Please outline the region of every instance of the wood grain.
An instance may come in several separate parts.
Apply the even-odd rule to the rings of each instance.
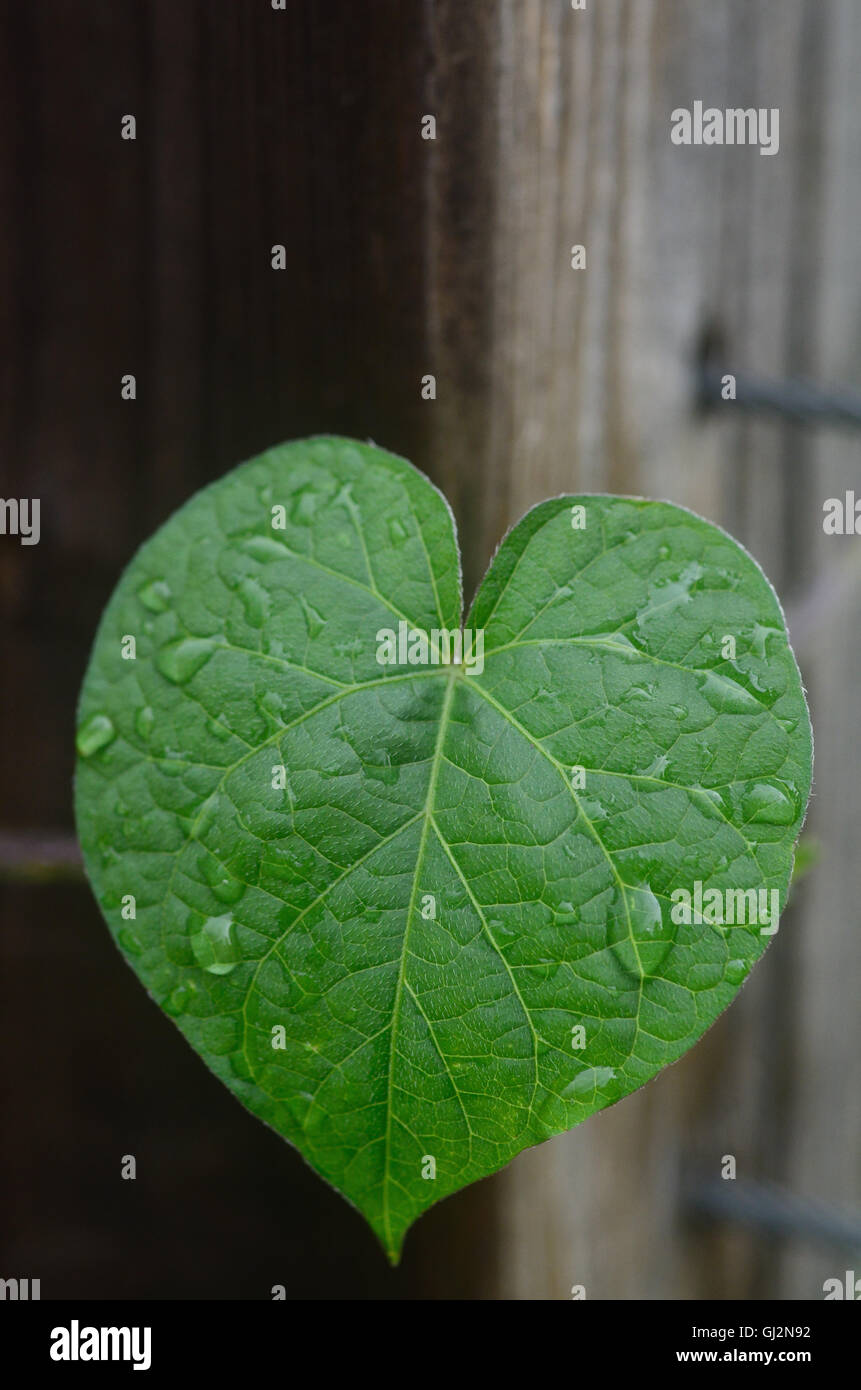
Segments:
[[[727,526],[748,545],[799,612],[810,584],[822,597],[802,655],[817,727],[817,796],[810,822],[827,849],[752,983],[697,1049],[644,1091],[432,1212],[409,1239],[403,1268],[392,1274],[355,1216],[214,1083],[119,966],[86,889],[0,884],[9,974],[4,1015],[22,1054],[13,1071],[3,1177],[23,1192],[4,1257],[11,1268],[39,1266],[45,1296],[265,1297],[277,1281],[293,1296],[566,1298],[581,1283],[590,1298],[815,1297],[844,1256],[693,1221],[682,1199],[685,1173],[719,1174],[722,1154],[736,1154],[740,1173],[848,1206],[859,1199],[858,915],[855,876],[859,588],[836,579],[852,543],[822,536],[821,500],[855,484],[858,439],[695,410],[694,371],[704,334],[719,345],[728,370],[858,381],[861,12],[852,0],[596,0],[577,13],[561,0],[304,0],[276,13],[262,0],[9,0],[0,7],[0,491],[42,498],[43,541],[29,550],[0,537],[2,830],[69,830],[74,703],[95,622],[121,568],[137,545],[194,489],[275,441],[320,431],[349,433],[407,454],[447,491],[458,517],[469,596],[506,528],[531,504],[563,490],[602,490],[672,498]],[[669,113],[693,102],[781,108],[781,152],[671,146]],[[122,1152],[140,1152],[146,1177],[131,1193],[116,1177]],[[137,401],[120,401],[122,373],[136,373]],[[120,118],[137,115],[138,140],[120,141]],[[270,269],[272,244],[287,246],[287,271]],[[420,139],[422,115],[436,116],[437,141]],[[586,246],[586,270],[570,269],[572,244]],[[437,376],[437,400],[419,396],[427,372]],[[33,1123],[31,1093],[54,1097]]]

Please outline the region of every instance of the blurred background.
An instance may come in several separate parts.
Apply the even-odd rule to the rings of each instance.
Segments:
[[[288,1298],[568,1298],[577,1283],[594,1299],[823,1298],[823,1281],[861,1267],[858,838],[861,537],[823,534],[823,501],[861,486],[858,386],[861,367],[861,4],[850,0],[591,0],[584,12],[561,0],[246,0],[0,0],[0,495],[42,499],[39,546],[0,535],[0,877],[3,1124],[1,1277],[41,1278],[42,1297],[265,1298],[281,1283]],[[446,491],[458,517],[470,593],[503,533],[532,503],[562,491],[602,490],[672,499],[723,525],[753,551],[782,595],[809,696],[816,739],[815,793],[804,835],[819,855],[795,890],[779,936],[737,1001],[693,1051],[642,1091],[432,1210],[409,1235],[402,1267],[392,1272],[361,1219],[219,1085],[121,962],[79,869],[70,809],[75,701],[99,614],[131,553],[192,491],[275,442],[315,432],[349,433],[408,456]],[[780,108],[780,149],[673,146],[670,113],[699,99],[707,106]],[[738,400],[722,402],[714,382],[736,373]],[[137,1181],[120,1179],[122,1155],[137,1156]],[[286,271],[271,269],[272,245],[286,246]],[[136,400],[120,398],[125,373],[136,375]],[[585,247],[586,269],[571,269],[571,245]],[[720,1178],[725,1154],[736,1157],[736,1181]],[[120,138],[127,114],[136,116],[136,140]],[[421,397],[425,375],[436,376],[436,400]],[[423,116],[435,117],[436,139],[422,139]]]

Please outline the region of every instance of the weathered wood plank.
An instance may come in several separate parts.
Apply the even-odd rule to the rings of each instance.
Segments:
[[[35,550],[0,546],[0,606],[15,661],[0,663],[0,704],[14,736],[0,740],[4,826],[68,826],[71,714],[88,643],[102,603],[131,550],[194,488],[277,439],[318,431],[348,432],[406,453],[448,492],[462,532],[469,594],[506,526],[542,497],[574,489],[666,495],[724,524],[749,544],[799,613],[820,757],[813,825],[826,843],[826,862],[799,894],[778,940],[740,999],[694,1052],[644,1091],[430,1213],[410,1239],[403,1269],[390,1275],[357,1218],[211,1083],[130,981],[116,997],[107,938],[82,890],[4,888],[17,986],[7,999],[11,1027],[26,1040],[33,991],[63,1020],[66,1053],[91,1058],[93,1095],[81,1110],[71,1062],[61,1089],[66,1130],[89,1125],[108,1172],[114,1147],[143,1146],[154,1174],[150,1198],[130,1216],[72,1153],[61,1193],[69,1232],[89,1231],[91,1264],[81,1273],[56,1254],[44,1218],[56,1171],[41,1132],[7,1162],[30,1183],[13,1251],[37,1249],[56,1285],[101,1297],[112,1291],[116,1232],[125,1240],[125,1293],[260,1297],[260,1283],[287,1282],[289,1295],[566,1297],[576,1282],[592,1297],[815,1296],[843,1257],[686,1222],[679,1192],[686,1167],[717,1175],[723,1153],[735,1153],[741,1173],[845,1204],[857,1201],[859,1074],[854,824],[858,762],[851,693],[861,676],[848,632],[860,610],[855,579],[831,581],[853,545],[821,535],[820,501],[856,483],[857,439],[695,411],[693,367],[705,329],[721,344],[727,370],[857,380],[861,110],[853,93],[861,58],[861,13],[850,0],[591,0],[583,13],[558,0],[374,0],[308,0],[278,14],[258,0],[211,0],[205,5],[33,2],[0,10],[0,231],[0,464],[3,494],[43,496],[43,541]],[[672,147],[670,112],[693,102],[781,107],[781,152]],[[51,1055],[33,1038],[11,1107],[24,1127],[32,1085],[53,1074]],[[243,1191],[243,1211],[206,1236],[227,1191]],[[103,1042],[116,1035],[118,1007],[136,1072]],[[153,1219],[166,1228],[158,1268],[147,1251]],[[180,1229],[167,1229],[177,1190],[191,1193]],[[138,401],[120,402],[119,376],[136,372]],[[119,141],[119,118],[138,115],[138,141]],[[77,970],[80,1010],[69,1011],[65,979]],[[271,271],[270,246],[285,243],[288,271]],[[437,117],[437,141],[420,140],[422,115]],[[424,374],[437,376],[437,400],[420,399]],[[572,244],[586,246],[586,269],[570,269]],[[211,1170],[209,1134],[218,1134],[222,1167]],[[189,1259],[189,1232],[207,1267]]]
[[[494,250],[492,374],[488,415],[499,494],[508,498],[507,521],[544,496],[564,490],[601,489],[670,497],[727,525],[748,543],[789,597],[815,574],[821,505],[812,466],[817,445],[795,426],[700,418],[693,408],[693,370],[703,330],[718,328],[730,370],[819,376],[828,357],[840,377],[852,379],[853,357],[818,347],[844,324],[821,313],[821,297],[839,267],[858,284],[857,254],[827,219],[821,202],[829,170],[831,205],[858,207],[847,191],[845,110],[852,106],[849,62],[835,63],[835,43],[859,53],[858,31],[844,5],[780,4],[605,3],[582,13],[528,2],[500,10],[499,159],[490,239]],[[736,1155],[740,1175],[794,1183],[812,1194],[823,1190],[810,1156],[826,1145],[827,1113],[847,1114],[843,1087],[825,1087],[817,1139],[801,1145],[810,1093],[823,1083],[806,1062],[805,980],[816,954],[808,895],[801,894],[772,953],[733,1009],[697,1050],[644,1092],[572,1134],[521,1157],[500,1180],[501,1290],[509,1296],[565,1297],[571,1284],[584,1282],[591,1297],[815,1295],[822,1284],[782,1275],[773,1250],[740,1232],[684,1231],[678,1184],[683,1164],[718,1177],[723,1153]],[[670,112],[697,99],[716,106],[779,106],[782,145],[776,158],[748,148],[677,148],[669,142]],[[846,1000],[846,944],[817,969]],[[858,1143],[847,1138],[832,1196],[849,1204],[854,1194],[845,1179]],[[839,706],[846,698],[829,649],[815,671]],[[857,1046],[857,1018],[844,1042],[831,1041],[842,1069]],[[569,249],[576,241],[586,246],[587,269],[569,269]],[[824,238],[837,239],[835,262],[822,256]]]

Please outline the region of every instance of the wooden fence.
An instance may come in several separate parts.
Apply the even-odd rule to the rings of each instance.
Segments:
[[[276,1281],[296,1296],[565,1298],[576,1283],[592,1298],[821,1297],[823,1280],[852,1263],[843,1250],[790,1233],[775,1241],[748,1223],[696,1217],[690,1200],[734,1153],[740,1176],[849,1210],[858,1202],[860,1073],[857,886],[859,595],[852,540],[823,536],[822,501],[858,484],[859,434],[696,403],[703,354],[727,372],[843,385],[861,377],[861,6],[849,0],[588,0],[585,12],[558,0],[289,0],[282,12],[265,0],[6,0],[0,7],[0,464],[3,494],[42,498],[42,540],[36,548],[0,541],[0,787],[7,881],[0,883],[7,976],[3,996],[10,1109],[3,1187],[17,1193],[4,1263],[42,1278],[43,1296],[264,1297]],[[99,611],[131,551],[195,488],[276,441],[318,431],[352,433],[407,455],[452,498],[464,546],[466,586],[474,587],[502,533],[530,504],[561,491],[602,490],[672,498],[723,524],[752,549],[788,603],[812,706],[817,744],[816,795],[810,817],[823,857],[797,893],[779,937],[741,997],[693,1052],[644,1090],[437,1209],[411,1235],[402,1269],[390,1273],[357,1218],[211,1079],[124,969],[81,882],[13,880],[23,831],[69,831],[74,698]],[[672,145],[671,112],[691,103],[780,109],[780,152]],[[117,1179],[122,1152],[138,1154],[140,1180]],[[120,377],[136,375],[137,400],[120,400]],[[286,245],[287,271],[269,267],[274,243]],[[119,138],[123,115],[136,115],[137,140]],[[421,399],[424,375],[436,376],[436,400]],[[573,245],[585,247],[586,269],[571,268]],[[436,139],[420,136],[426,114],[436,117]]]

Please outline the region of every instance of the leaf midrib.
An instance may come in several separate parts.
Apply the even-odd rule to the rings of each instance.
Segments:
[[[397,1032],[405,981],[406,965],[411,922],[433,813],[436,788],[458,672],[463,668],[452,666],[448,679],[439,721],[439,726],[429,774],[428,788],[423,811],[423,822],[404,928],[404,932],[392,1021],[387,1086],[387,1119],[384,1149],[383,1178],[383,1223],[386,1235],[388,1255],[393,1258],[397,1252],[397,1245],[392,1239],[389,1195],[391,1182],[390,1169],[392,1121],[393,1115],[393,1087]]]

